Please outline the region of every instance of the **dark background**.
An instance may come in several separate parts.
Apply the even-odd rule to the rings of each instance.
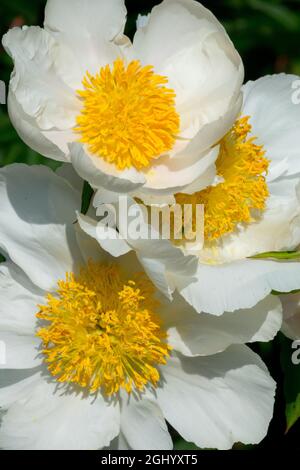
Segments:
[[[243,58],[246,71],[246,80],[258,78],[265,74],[282,72],[300,74],[300,0],[203,0],[202,3],[214,13],[226,28],[237,49]],[[291,346],[282,337],[278,337],[271,345],[255,345],[255,350],[263,357],[278,384],[278,388],[274,419],[271,424],[268,436],[259,446],[247,447],[237,445],[235,449],[300,449],[300,425],[297,424],[286,434],[284,382],[284,373],[280,364],[282,357],[282,344],[289,348]],[[24,162],[30,164],[40,163],[47,164],[53,168],[57,166],[56,162],[47,160],[26,147],[20,140],[11,125],[7,115],[5,106],[0,106],[0,166],[16,162]],[[0,37],[12,26],[33,25],[42,24],[45,0],[0,0]],[[143,0],[139,2],[127,0],[128,15],[127,34],[132,37],[135,30],[135,22],[138,13],[148,13],[154,5],[161,1]],[[10,59],[0,45],[0,79],[8,84],[12,66]],[[172,431],[177,449],[194,449],[195,447],[183,441]]]

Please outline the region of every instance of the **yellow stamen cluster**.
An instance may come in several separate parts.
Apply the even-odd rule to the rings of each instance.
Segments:
[[[175,94],[173,90],[164,86],[168,81],[166,77],[155,74],[152,66],[142,67],[139,61],[131,61],[127,67],[122,60],[118,58],[112,68],[108,65],[102,68],[99,73],[94,76],[88,73],[83,81],[83,90],[78,92],[83,104],[82,113],[78,116],[76,131],[81,134],[81,142],[87,145],[91,153],[102,158],[106,161],[113,164],[120,170],[133,167],[139,170],[149,166],[152,160],[157,158],[171,149],[179,132],[179,117],[175,108]]]
[[[222,178],[222,182],[192,195],[182,194],[176,194],[176,202],[180,204],[203,204],[205,212],[204,221],[204,231],[205,241],[211,242],[234,231],[239,223],[251,223],[259,213],[265,209],[266,200],[269,194],[265,176],[268,170],[269,162],[265,157],[265,152],[263,147],[255,144],[256,137],[249,137],[252,128],[249,122],[250,117],[243,117],[237,121],[234,127],[223,139],[220,144],[220,152],[216,164],[218,176]],[[193,225],[193,230],[197,229]]]
[[[155,312],[158,304],[154,297],[154,290],[150,281],[139,274],[136,280],[127,280],[117,265],[109,265],[90,262],[81,271],[79,275],[67,274],[66,280],[60,281],[55,295],[48,295],[46,306],[41,306],[37,317],[46,322],[46,326],[41,327],[37,334],[43,344],[43,353],[50,372],[60,382],[72,383],[89,389],[92,394],[100,389],[109,396],[123,388],[129,393],[135,389],[142,391],[146,385],[156,386],[160,378],[157,366],[165,363],[171,349],[166,342],[167,336],[161,327],[160,321]]]

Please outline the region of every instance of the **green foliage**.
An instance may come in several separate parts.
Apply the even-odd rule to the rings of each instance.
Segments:
[[[255,259],[271,259],[279,261],[293,261],[300,260],[300,252],[298,251],[288,251],[284,252],[268,252],[259,254],[252,257],[250,258]]]
[[[181,438],[177,439],[174,446],[174,450],[183,450],[181,449],[188,450],[199,450],[199,449],[195,444],[186,442],[182,439]]]
[[[86,182],[84,182],[84,185],[82,193],[82,200],[81,213],[85,215],[87,213],[90,206],[90,203],[93,196],[94,192],[91,186]]]
[[[282,368],[284,375],[284,391],[286,402],[286,407],[285,407],[287,426],[287,432],[291,429],[300,418],[300,365],[293,364],[292,356],[296,351],[292,347],[292,342],[286,338],[282,334],[280,338],[281,348],[281,360]]]

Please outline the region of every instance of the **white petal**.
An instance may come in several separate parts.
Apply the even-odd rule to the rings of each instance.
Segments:
[[[84,182],[75,171],[72,165],[68,163],[66,163],[62,165],[56,170],[56,173],[68,182],[74,190],[80,193],[80,197],[82,196],[83,186],[84,186]]]
[[[143,173],[146,181],[141,191],[145,190],[146,194],[152,192],[156,194],[166,195],[182,191],[197,179],[199,190],[200,190],[212,184],[215,176],[215,162],[219,153],[219,148],[208,149],[203,152],[198,148],[192,145],[192,148],[189,147],[184,151],[174,157],[168,156],[159,158],[156,163],[153,163],[150,168]]]
[[[182,277],[191,276],[196,272],[198,261],[196,257],[184,255],[181,249],[177,248],[168,240],[159,239],[159,234],[153,231],[157,236],[150,238],[150,229],[148,222],[145,218],[145,214],[131,197],[122,196],[120,199],[117,194],[107,191],[99,190],[96,194],[94,200],[94,204],[98,209],[107,204],[104,209],[110,212],[109,204],[111,203],[115,209],[116,221],[120,221],[119,215],[129,214],[129,210],[133,205],[136,210],[136,216],[139,222],[140,228],[140,236],[135,239],[132,236],[129,229],[127,230],[120,222],[118,226],[118,231],[126,245],[124,245],[124,253],[127,245],[132,248],[135,252],[139,261],[152,281],[153,281],[157,288],[163,292],[167,297],[171,298],[171,294],[174,288],[171,282],[169,282],[169,272],[173,272]],[[114,240],[110,240],[110,243],[98,240],[102,247],[114,256],[113,245]],[[92,231],[96,229],[89,227]]]
[[[119,432],[120,425],[119,406],[106,403],[100,395],[96,398],[85,396],[81,393],[67,392],[58,388],[56,382],[47,382],[47,377],[38,376],[32,386],[28,386],[29,378],[21,390],[22,384],[13,387],[18,398],[10,402],[7,413],[4,415],[0,432],[0,446],[5,449],[12,450],[95,450],[107,446]],[[5,397],[11,390],[0,389],[0,406]]]
[[[67,157],[61,148],[54,144],[54,142],[47,138],[37,125],[34,119],[27,115],[26,114],[16,99],[14,94],[10,89],[8,96],[8,101],[7,103],[9,116],[20,138],[32,149],[46,157],[61,161],[66,161]]]
[[[300,340],[300,298],[299,294],[290,294],[288,295],[282,295],[281,299],[283,307],[283,313],[284,319],[283,323],[282,328],[283,333],[289,338],[295,340]]]
[[[296,262],[280,262],[265,260],[256,260],[246,259],[246,260],[229,263],[221,265],[209,265],[199,264],[198,271],[196,275],[197,281],[188,283],[182,279],[172,277],[174,282],[182,296],[199,312],[204,312],[216,315],[221,315],[225,312],[232,312],[239,309],[246,309],[251,308],[273,291],[283,292],[284,293],[299,289],[300,285],[300,263]]]
[[[6,410],[12,405],[16,402],[23,399],[24,397],[29,395],[32,389],[38,384],[42,381],[40,372],[35,371],[37,370],[26,371],[25,374],[28,376],[22,377],[25,371],[2,371],[1,369],[0,376],[1,377],[0,384],[0,409]],[[0,432],[1,434],[1,427]]]
[[[240,96],[232,107],[221,117],[203,126],[201,130],[192,138],[187,140],[187,143],[174,148],[171,155],[159,158],[156,163],[152,164],[150,168],[143,173],[147,181],[141,189],[142,194],[148,195],[154,194],[167,195],[171,193],[182,192],[187,192],[191,193],[193,186],[197,186],[197,192],[213,184],[216,174],[215,163],[219,154],[219,147],[215,146],[233,125],[240,111],[242,100],[242,96]]]
[[[72,189],[67,182],[47,168],[42,166],[35,166],[29,167],[20,164],[6,167],[0,170],[0,246],[19,267],[24,271],[34,284],[45,290],[50,290],[56,287],[57,280],[65,277],[66,272],[74,271],[77,265],[83,263],[78,248],[73,224],[76,219],[76,212],[80,207],[80,193]]]
[[[168,341],[173,348],[186,356],[207,355],[215,354],[224,350],[232,344],[238,344],[251,343],[257,341],[271,341],[281,328],[282,320],[282,309],[280,301],[274,296],[269,296],[251,309],[245,310],[239,310],[233,313],[224,313],[221,317],[217,317],[207,314],[197,314],[177,293],[172,303],[164,302],[161,307],[161,315],[168,334]]]
[[[276,251],[291,251],[296,249],[300,243],[300,179],[297,177],[280,177],[267,185],[271,196],[267,200],[266,209],[258,221],[239,229],[236,233],[231,234],[222,240],[222,246],[220,249],[220,256],[227,260],[243,259],[261,253]]]
[[[156,401],[150,397],[146,397],[142,399],[131,396],[130,398],[124,397],[121,409],[121,430],[127,446],[134,450],[168,450],[173,448],[172,440],[169,434],[165,420],[161,411]]]
[[[70,163],[70,159],[69,146],[70,143],[78,141],[78,134],[74,130],[74,128],[65,129],[61,130],[53,129],[45,131],[42,131],[43,136],[48,140],[52,142],[63,154],[63,158],[59,159],[61,161]],[[51,159],[51,154],[50,157]]]
[[[209,123],[205,124],[199,132],[193,137],[188,145],[180,152],[176,155],[176,159],[181,157],[190,158],[194,158],[199,157],[200,152],[205,152],[214,145],[216,145],[233,126],[240,112],[242,104],[242,95],[240,95],[234,103],[224,114],[224,115]],[[219,155],[219,147],[216,148],[217,154],[216,159]]]
[[[90,217],[78,214],[78,221],[81,228],[86,234],[98,241],[99,245],[106,251],[114,257],[118,257],[128,253],[131,251],[131,247],[127,243],[126,241],[119,238],[117,233],[114,229],[107,227],[102,226],[100,222],[98,223]],[[104,229],[105,231],[105,238],[104,235]]]
[[[71,160],[74,167],[80,176],[94,187],[99,188],[103,187],[108,190],[123,193],[134,191],[145,183],[144,177],[134,169],[118,171],[114,165],[106,163],[102,158],[90,155],[80,143],[74,143],[70,145]]]
[[[76,214],[77,222],[75,226],[77,241],[84,260],[87,264],[92,258],[95,262],[106,263],[112,263],[112,256],[116,257],[113,255],[122,256],[116,252],[124,247],[120,245],[119,247],[117,233],[112,229],[110,234],[114,240],[106,239],[102,247],[101,242],[98,239],[101,234],[101,227],[98,231],[97,217],[95,208],[93,206],[92,202],[94,198],[93,197],[86,215],[80,214],[78,211]],[[116,240],[114,239],[114,235],[116,235]],[[99,226],[101,223],[99,220]]]
[[[272,416],[275,390],[275,383],[268,373],[260,358],[245,346],[232,346],[226,351],[217,355],[204,358],[172,358],[163,369],[164,380],[161,386],[157,391],[158,401],[167,420],[182,436],[185,440],[193,442],[202,448],[230,449],[236,441],[248,444],[258,443],[265,437]]]
[[[129,213],[129,210],[133,205],[136,210],[136,216],[140,226],[140,236],[134,238],[130,232],[129,227],[127,231],[121,222],[118,227],[118,231],[126,242],[134,251],[139,261],[149,277],[158,289],[170,299],[175,288],[169,278],[169,273],[173,273],[184,280],[187,276],[192,279],[193,274],[197,271],[198,259],[193,256],[185,256],[181,249],[176,247],[168,240],[162,239],[153,227],[150,234],[150,227],[145,217],[145,213],[141,208],[131,197],[122,198],[117,205],[113,193],[103,192],[99,191],[96,195],[94,201],[95,206],[100,208],[102,201],[108,203],[110,195],[113,206],[116,205],[117,213]],[[106,243],[106,247],[101,241],[101,246],[112,254],[111,248]]]
[[[165,296],[171,301],[173,297],[174,287],[170,285],[164,263],[156,259],[152,259],[139,255],[137,255],[140,262],[147,275],[151,280],[157,289]]]
[[[137,29],[140,29],[146,27],[150,18],[150,14],[146,15],[144,15],[138,14],[136,26],[137,26]]]
[[[168,240],[160,237],[155,227],[150,227],[148,219],[142,207],[130,196],[126,196],[116,199],[114,193],[109,193],[100,191],[96,193],[94,201],[94,206],[98,208],[103,204],[109,202],[109,196],[111,196],[111,204],[115,207],[116,213],[116,218],[120,223],[117,228],[124,240],[133,248],[142,263],[144,258],[148,260],[158,261],[163,263],[167,272],[175,273],[181,276],[193,275],[198,267],[197,258],[193,256],[185,256],[181,250]],[[120,222],[120,216],[125,211],[129,214],[132,207],[137,211],[134,215],[140,224],[140,237],[133,237],[130,231],[130,227],[123,227],[122,221]]]
[[[0,369],[31,369],[40,365],[42,361],[39,350],[41,341],[34,336],[7,332],[0,330],[0,342],[5,345],[5,354],[4,361],[0,361]]]
[[[96,209],[97,208],[103,204],[117,204],[119,203],[120,195],[119,193],[108,190],[104,188],[100,188],[100,189],[96,191],[93,201],[93,205]]]
[[[3,45],[14,61],[15,66],[10,85],[10,90],[26,114],[34,120],[39,129],[47,131],[53,129],[67,130],[74,126],[81,107],[80,101],[71,85],[75,78],[69,76],[76,65],[71,53],[60,45],[49,33],[38,27],[22,28],[24,29],[15,28],[9,31],[3,38]],[[74,75],[80,74],[75,70]]]
[[[115,44],[122,35],[124,30],[127,14],[124,0],[48,0],[45,12],[45,28],[56,36],[76,54],[76,61],[79,65],[83,76],[87,70],[92,74],[99,71],[100,67],[112,62],[116,58],[120,55],[120,50]]]
[[[183,283],[187,278],[192,281],[197,268],[197,259],[192,256],[185,256],[180,249],[173,246],[169,241],[165,240],[138,239],[140,240],[127,240],[127,241],[133,249],[141,265],[158,290],[171,300],[175,287],[172,281],[170,273],[176,273]]]
[[[11,332],[26,335],[34,335],[36,324],[36,319],[35,315],[39,309],[38,305],[42,304],[44,300],[44,292],[33,285],[30,281],[17,266],[12,263],[9,262],[0,264],[0,331]]]
[[[154,63],[154,65],[162,64],[166,58],[175,53],[181,47],[188,43],[188,33],[199,29],[202,37],[206,36],[210,30],[208,23],[210,23],[213,31],[225,32],[221,25],[211,12],[202,5],[190,0],[165,0],[153,8],[151,14],[147,16],[149,21],[137,24],[138,30],[134,39],[134,46],[138,50],[148,63]],[[158,36],[160,41],[163,39],[164,48],[159,47]]]
[[[282,75],[266,76],[254,82],[248,82],[244,88],[244,101],[243,114],[251,117],[252,130],[253,134],[258,137],[257,143],[264,145],[266,151],[266,155],[271,161],[268,177],[269,182],[282,174],[289,175],[293,175],[300,172],[299,154],[300,138],[299,130],[300,122],[300,106],[295,104],[292,99],[295,92],[293,84],[299,77],[292,75],[280,74]]]
[[[234,48],[224,29],[210,11],[197,2],[186,0],[166,0],[153,9],[147,24],[138,30],[134,39],[134,47],[137,54],[145,64],[152,64],[158,72],[168,76],[171,87],[177,92],[177,107],[182,115],[186,110],[189,115],[193,114],[202,120],[215,120],[225,112],[230,101],[238,93],[243,81],[243,69],[241,60]],[[222,74],[218,73],[221,68]]]
[[[117,438],[114,439],[110,444],[108,448],[104,449],[105,450],[132,450],[126,440],[122,432],[121,431]]]
[[[0,264],[0,342],[2,347],[3,357],[0,363],[0,369],[31,369],[41,364],[41,358],[39,354],[40,340],[34,336],[37,320],[35,316],[39,309],[38,305],[44,302],[44,293],[33,285],[26,277],[18,267],[9,262]]]
[[[268,342],[274,339],[282,325],[283,317],[283,309],[281,301],[275,295],[270,295],[261,301],[255,306],[251,309],[247,310],[248,311],[250,318],[252,313],[254,318],[256,316],[266,320],[262,322],[261,327],[253,336],[250,341],[244,341],[247,342]]]
[[[78,245],[80,251],[85,264],[87,264],[91,259],[95,262],[103,263],[112,262],[110,257],[103,249],[99,249],[99,245],[97,241],[81,229],[78,223],[75,226],[76,238]]]

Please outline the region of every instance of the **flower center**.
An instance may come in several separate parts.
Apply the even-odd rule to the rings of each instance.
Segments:
[[[41,306],[37,317],[47,323],[38,330],[37,335],[42,341],[45,358],[50,372],[58,382],[72,383],[89,389],[92,394],[100,389],[109,396],[123,388],[129,393],[135,389],[141,391],[148,385],[156,386],[160,377],[157,365],[165,364],[171,349],[167,343],[167,336],[161,327],[160,321],[155,312],[159,304],[154,298],[154,288],[149,280],[140,275],[136,275],[136,279],[129,280],[125,278],[118,266],[95,263],[90,261],[86,267],[82,268],[79,275],[67,274],[65,280],[59,281],[56,295],[48,294],[46,306]]]
[[[152,160],[157,158],[171,149],[179,132],[179,117],[175,108],[175,92],[164,85],[168,82],[167,78],[154,73],[152,66],[142,67],[139,61],[133,61],[126,67],[122,59],[117,59],[112,68],[108,65],[102,68],[98,74],[93,76],[88,73],[83,80],[84,91],[77,91],[83,103],[81,114],[77,118],[77,124],[76,131],[82,135],[80,141],[88,146],[90,152],[113,164],[120,170],[127,169],[133,167],[139,170],[149,166]]]
[[[217,173],[222,182],[192,195],[182,194],[176,194],[176,203],[181,204],[204,204],[204,234],[206,242],[212,242],[227,234],[232,233],[240,223],[249,223],[254,222],[265,208],[266,200],[269,194],[265,176],[270,162],[265,157],[264,147],[255,144],[256,137],[249,137],[252,127],[249,122],[250,117],[243,117],[237,121],[232,129],[223,139],[220,144],[220,152],[216,163]],[[193,221],[193,231],[197,222]]]

